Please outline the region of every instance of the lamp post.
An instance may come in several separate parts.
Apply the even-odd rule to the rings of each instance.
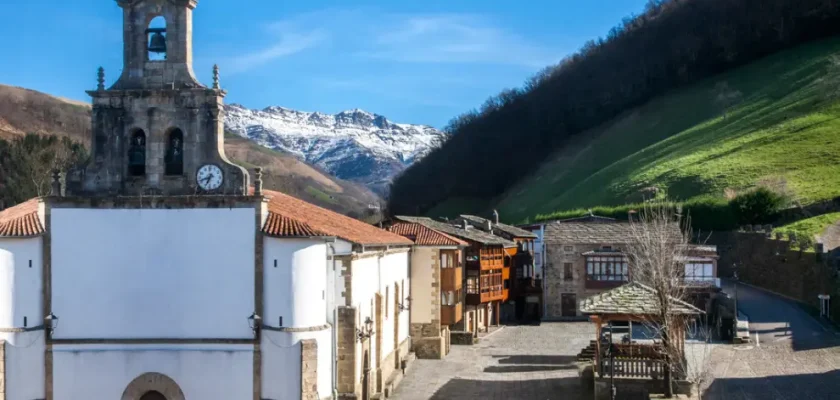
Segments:
[[[44,318],[45,323],[44,326],[48,336],[52,337],[51,336],[53,332],[58,325],[59,318],[51,312]]]
[[[409,304],[411,300],[412,300],[410,296],[406,297],[403,301],[398,304],[398,309],[401,311],[405,311],[410,310],[410,306]]]
[[[261,326],[261,317],[255,312],[253,312],[248,318],[249,325],[250,327],[253,331],[255,335],[256,335]]]
[[[372,326],[373,322],[370,317],[366,317],[364,324],[361,329],[356,328],[357,337],[360,342],[364,341],[372,336],[373,332]]]

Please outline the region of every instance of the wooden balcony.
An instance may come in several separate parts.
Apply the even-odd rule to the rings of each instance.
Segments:
[[[480,293],[481,294],[466,294],[466,303],[470,305],[478,305],[483,303],[487,303],[495,301],[503,301],[507,299],[508,295],[508,290],[500,288],[499,289]]]
[[[456,291],[462,288],[463,284],[463,267],[459,267],[455,268],[440,268],[440,285],[442,291]]]
[[[463,316],[463,303],[460,302],[456,304],[451,306],[441,306],[441,317],[440,315],[442,325],[452,325],[460,322]]]

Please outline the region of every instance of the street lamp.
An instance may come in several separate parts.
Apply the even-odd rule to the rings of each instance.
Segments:
[[[373,322],[370,317],[366,317],[364,324],[361,330],[357,328],[356,331],[358,339],[360,342],[371,337],[373,333],[372,326]]]
[[[254,331],[255,335],[260,328],[261,326],[261,317],[255,312],[253,312],[248,318],[250,328]]]
[[[44,318],[45,324],[45,328],[49,336],[50,335],[51,335],[53,331],[57,328],[59,319],[56,315],[51,312]]]
[[[412,300],[410,296],[408,297],[406,297],[403,301],[398,304],[398,309],[401,311],[406,311],[410,309],[410,307],[409,302]]]

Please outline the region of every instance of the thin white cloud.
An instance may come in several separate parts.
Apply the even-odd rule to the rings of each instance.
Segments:
[[[476,63],[518,65],[530,67],[542,67],[558,60],[557,53],[547,48],[531,43],[521,36],[493,24],[488,20],[480,16],[467,14],[438,14],[422,16],[406,16],[391,18],[392,24],[378,33],[374,40],[375,48],[360,54],[379,59],[385,59],[404,62],[439,63]]]
[[[327,9],[294,15],[290,18],[269,24],[265,30],[270,35],[278,37],[276,42],[260,50],[230,59],[232,72],[242,72],[264,64],[281,57],[286,57],[323,44],[329,40],[338,46],[331,50],[334,58],[351,57],[380,61],[411,63],[475,63],[523,66],[530,68],[539,68],[555,62],[560,58],[558,52],[547,47],[536,44],[480,15],[453,13],[445,13],[425,15],[389,13],[370,9]]]
[[[325,33],[320,31],[314,31],[302,33],[289,32],[282,35],[281,39],[269,47],[253,52],[244,54],[230,59],[228,68],[232,74],[244,72],[263,65],[279,58],[289,56],[303,51],[316,46],[323,42],[327,37]]]

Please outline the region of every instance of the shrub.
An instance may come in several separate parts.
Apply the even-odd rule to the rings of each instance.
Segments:
[[[784,207],[787,201],[785,197],[766,188],[759,188],[739,195],[730,201],[731,213],[738,224],[762,224],[772,222],[777,215],[778,211]]]

